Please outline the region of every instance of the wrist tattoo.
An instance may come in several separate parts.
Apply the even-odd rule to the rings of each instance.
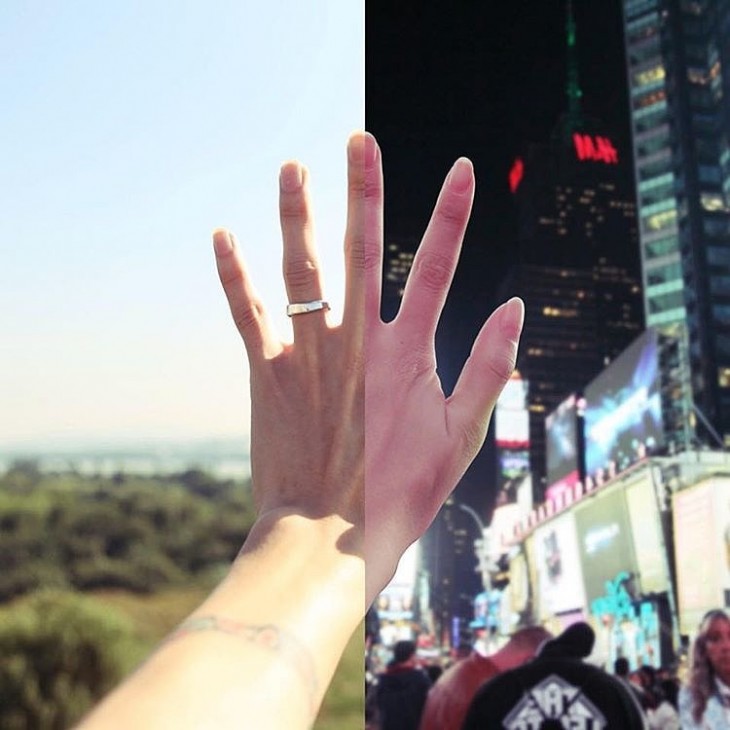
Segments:
[[[202,616],[189,619],[181,624],[163,641],[163,645],[192,634],[207,631],[214,631],[234,636],[247,642],[278,654],[295,668],[306,688],[312,714],[316,713],[318,689],[313,661],[309,651],[294,635],[272,624],[258,625],[251,625],[216,616]]]

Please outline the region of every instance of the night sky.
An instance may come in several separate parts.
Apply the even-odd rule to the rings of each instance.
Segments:
[[[477,183],[474,209],[451,294],[437,337],[440,376],[447,394],[452,388],[480,325],[496,304],[494,290],[516,248],[514,213],[506,179],[511,162],[526,142],[546,142],[560,114],[566,110],[566,0],[465,0],[449,3],[426,0],[366,0],[366,128],[377,136],[383,152],[386,192],[386,238],[420,239],[444,176],[457,156],[466,155],[474,161]],[[630,139],[620,0],[574,0],[580,81],[584,112],[609,124],[618,147],[628,152]],[[494,467],[488,454],[481,454],[458,490],[464,499],[481,507],[485,479],[492,480]]]

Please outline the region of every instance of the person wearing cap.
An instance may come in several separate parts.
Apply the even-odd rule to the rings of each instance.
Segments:
[[[522,664],[534,658],[537,651],[544,642],[553,636],[542,627],[536,626],[522,628],[516,631],[502,648],[489,656],[482,656],[478,651],[472,651],[470,655],[447,669],[429,692],[419,730],[459,730],[477,690],[488,680],[502,672]]]
[[[545,643],[534,660],[499,675],[485,684],[477,693],[468,711],[461,730],[562,730],[566,728],[584,728],[588,730],[647,730],[646,720],[632,693],[616,678],[599,668],[583,661],[593,650],[595,635],[591,627],[582,621],[570,626],[558,637]]]

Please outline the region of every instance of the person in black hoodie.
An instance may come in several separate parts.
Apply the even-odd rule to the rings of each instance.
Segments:
[[[646,722],[638,703],[627,688],[617,678],[582,660],[591,653],[596,636],[588,624],[580,622],[569,627],[558,637],[545,643],[534,660],[494,678],[481,687],[469,709],[462,730],[562,730],[566,728],[580,728],[586,730],[646,730]]]
[[[393,659],[383,673],[379,675],[378,682],[375,691],[375,700],[380,730],[417,730],[431,683],[426,673],[415,662],[416,644],[411,641],[399,641],[394,646]]]

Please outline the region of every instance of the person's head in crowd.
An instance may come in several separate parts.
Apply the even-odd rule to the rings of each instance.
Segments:
[[[527,727],[546,730],[574,727],[617,728],[628,730],[645,728],[641,710],[631,691],[623,682],[593,665],[582,661],[591,654],[595,641],[595,634],[590,626],[582,621],[570,626],[559,636],[544,643],[535,659],[513,669],[501,673],[481,687],[469,709],[461,730],[521,730]]]
[[[490,657],[501,669],[511,668],[519,665],[535,657],[541,647],[549,640],[553,639],[553,635],[542,626],[530,626],[521,628],[513,633],[505,645]]]
[[[430,680],[433,685],[443,673],[443,669],[440,665],[436,664],[428,664],[425,668],[425,670]]]
[[[406,662],[412,659],[416,652],[416,646],[415,642],[408,640],[401,640],[394,645],[393,652],[393,661],[398,664]]]
[[[709,699],[716,691],[715,679],[719,679],[724,684],[730,687],[730,617],[724,610],[713,610],[706,614],[700,624],[699,630],[693,645],[689,683],[692,702],[692,712],[695,722],[699,723],[703,716]]]
[[[678,698],[679,686],[676,680],[669,679],[665,679],[660,682],[662,698],[667,701],[676,709],[678,708]]]
[[[628,661],[626,657],[618,657],[614,662],[614,673],[618,676],[625,679],[629,679],[630,670],[630,666]]]

